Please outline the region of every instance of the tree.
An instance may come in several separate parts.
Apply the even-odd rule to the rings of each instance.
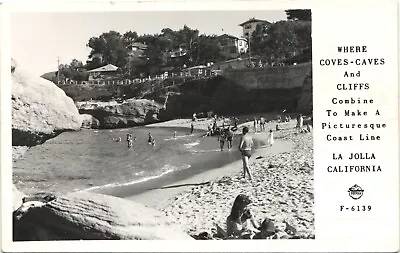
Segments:
[[[307,21],[311,21],[311,10],[309,9],[293,9],[291,10],[285,10],[287,17],[288,20],[294,20]]]
[[[125,44],[125,46],[129,46],[130,45],[137,40],[138,36],[138,34],[134,31],[135,32],[130,31],[123,33],[123,40]]]
[[[91,48],[91,52],[89,56],[91,58],[98,54],[102,56],[102,64],[112,64],[122,68],[125,66],[128,61],[128,54],[125,42],[124,41],[124,37],[120,33],[113,31],[101,34],[99,37],[93,37],[89,39],[87,46]],[[130,39],[131,34],[125,38]]]
[[[261,27],[256,29],[251,39],[252,52],[267,60],[274,61],[280,61],[297,55],[301,53],[305,50],[311,48],[311,22],[307,21],[279,21],[271,25],[266,29]]]
[[[61,79],[69,78],[68,79],[80,82],[80,81],[84,81],[88,79],[88,74],[82,62],[75,59],[73,59],[70,64],[60,64],[59,68]]]

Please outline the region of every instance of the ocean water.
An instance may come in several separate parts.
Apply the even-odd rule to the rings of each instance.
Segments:
[[[113,188],[121,186],[136,185],[140,186],[132,195],[146,190],[146,185],[161,186],[207,170],[217,168],[240,159],[240,154],[237,150],[239,136],[235,136],[233,150],[219,151],[219,143],[215,137],[201,137],[205,132],[197,131],[190,136],[190,130],[182,128],[161,128],[137,127],[133,128],[106,130],[84,130],[76,132],[65,132],[39,146],[33,147],[27,151],[23,159],[16,161],[13,165],[13,181],[20,190],[27,193],[46,192],[62,193],[81,190],[101,191],[108,188]],[[129,149],[126,139],[128,132],[137,138],[133,143],[133,147]],[[147,141],[149,131],[157,141],[155,146],[149,145]],[[177,131],[177,137],[173,138],[173,131]]]

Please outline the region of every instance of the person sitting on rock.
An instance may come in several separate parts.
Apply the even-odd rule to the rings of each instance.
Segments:
[[[233,238],[250,239],[256,232],[260,232],[255,228],[259,227],[258,223],[255,219],[248,206],[251,202],[250,198],[243,194],[239,194],[236,198],[232,207],[231,212],[226,221],[227,229],[227,234],[229,238]],[[251,222],[252,227],[247,224]]]

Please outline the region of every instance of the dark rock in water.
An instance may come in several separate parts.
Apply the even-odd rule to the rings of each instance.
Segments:
[[[64,131],[79,130],[81,125],[78,111],[72,99],[66,96],[65,92],[59,88],[53,83],[39,77],[32,76],[20,69],[14,66],[14,70],[12,74],[12,95],[12,146],[33,146],[42,143],[48,139],[52,138]]]
[[[75,192],[62,197],[58,197],[46,203],[37,201],[32,201],[24,203],[21,208],[14,212],[13,218],[14,230],[13,236],[14,241],[51,240],[99,240],[116,239],[161,240],[165,239],[172,240],[193,240],[193,238],[183,232],[178,224],[174,221],[169,219],[159,212],[144,205],[123,199],[104,195],[85,192]]]

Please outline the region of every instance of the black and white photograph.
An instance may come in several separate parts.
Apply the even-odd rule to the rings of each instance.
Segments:
[[[315,240],[314,197],[312,48],[312,9],[282,9],[278,10],[102,11],[70,12],[10,12],[12,140],[12,215],[12,238],[13,242],[79,240],[277,240],[288,239]]]

